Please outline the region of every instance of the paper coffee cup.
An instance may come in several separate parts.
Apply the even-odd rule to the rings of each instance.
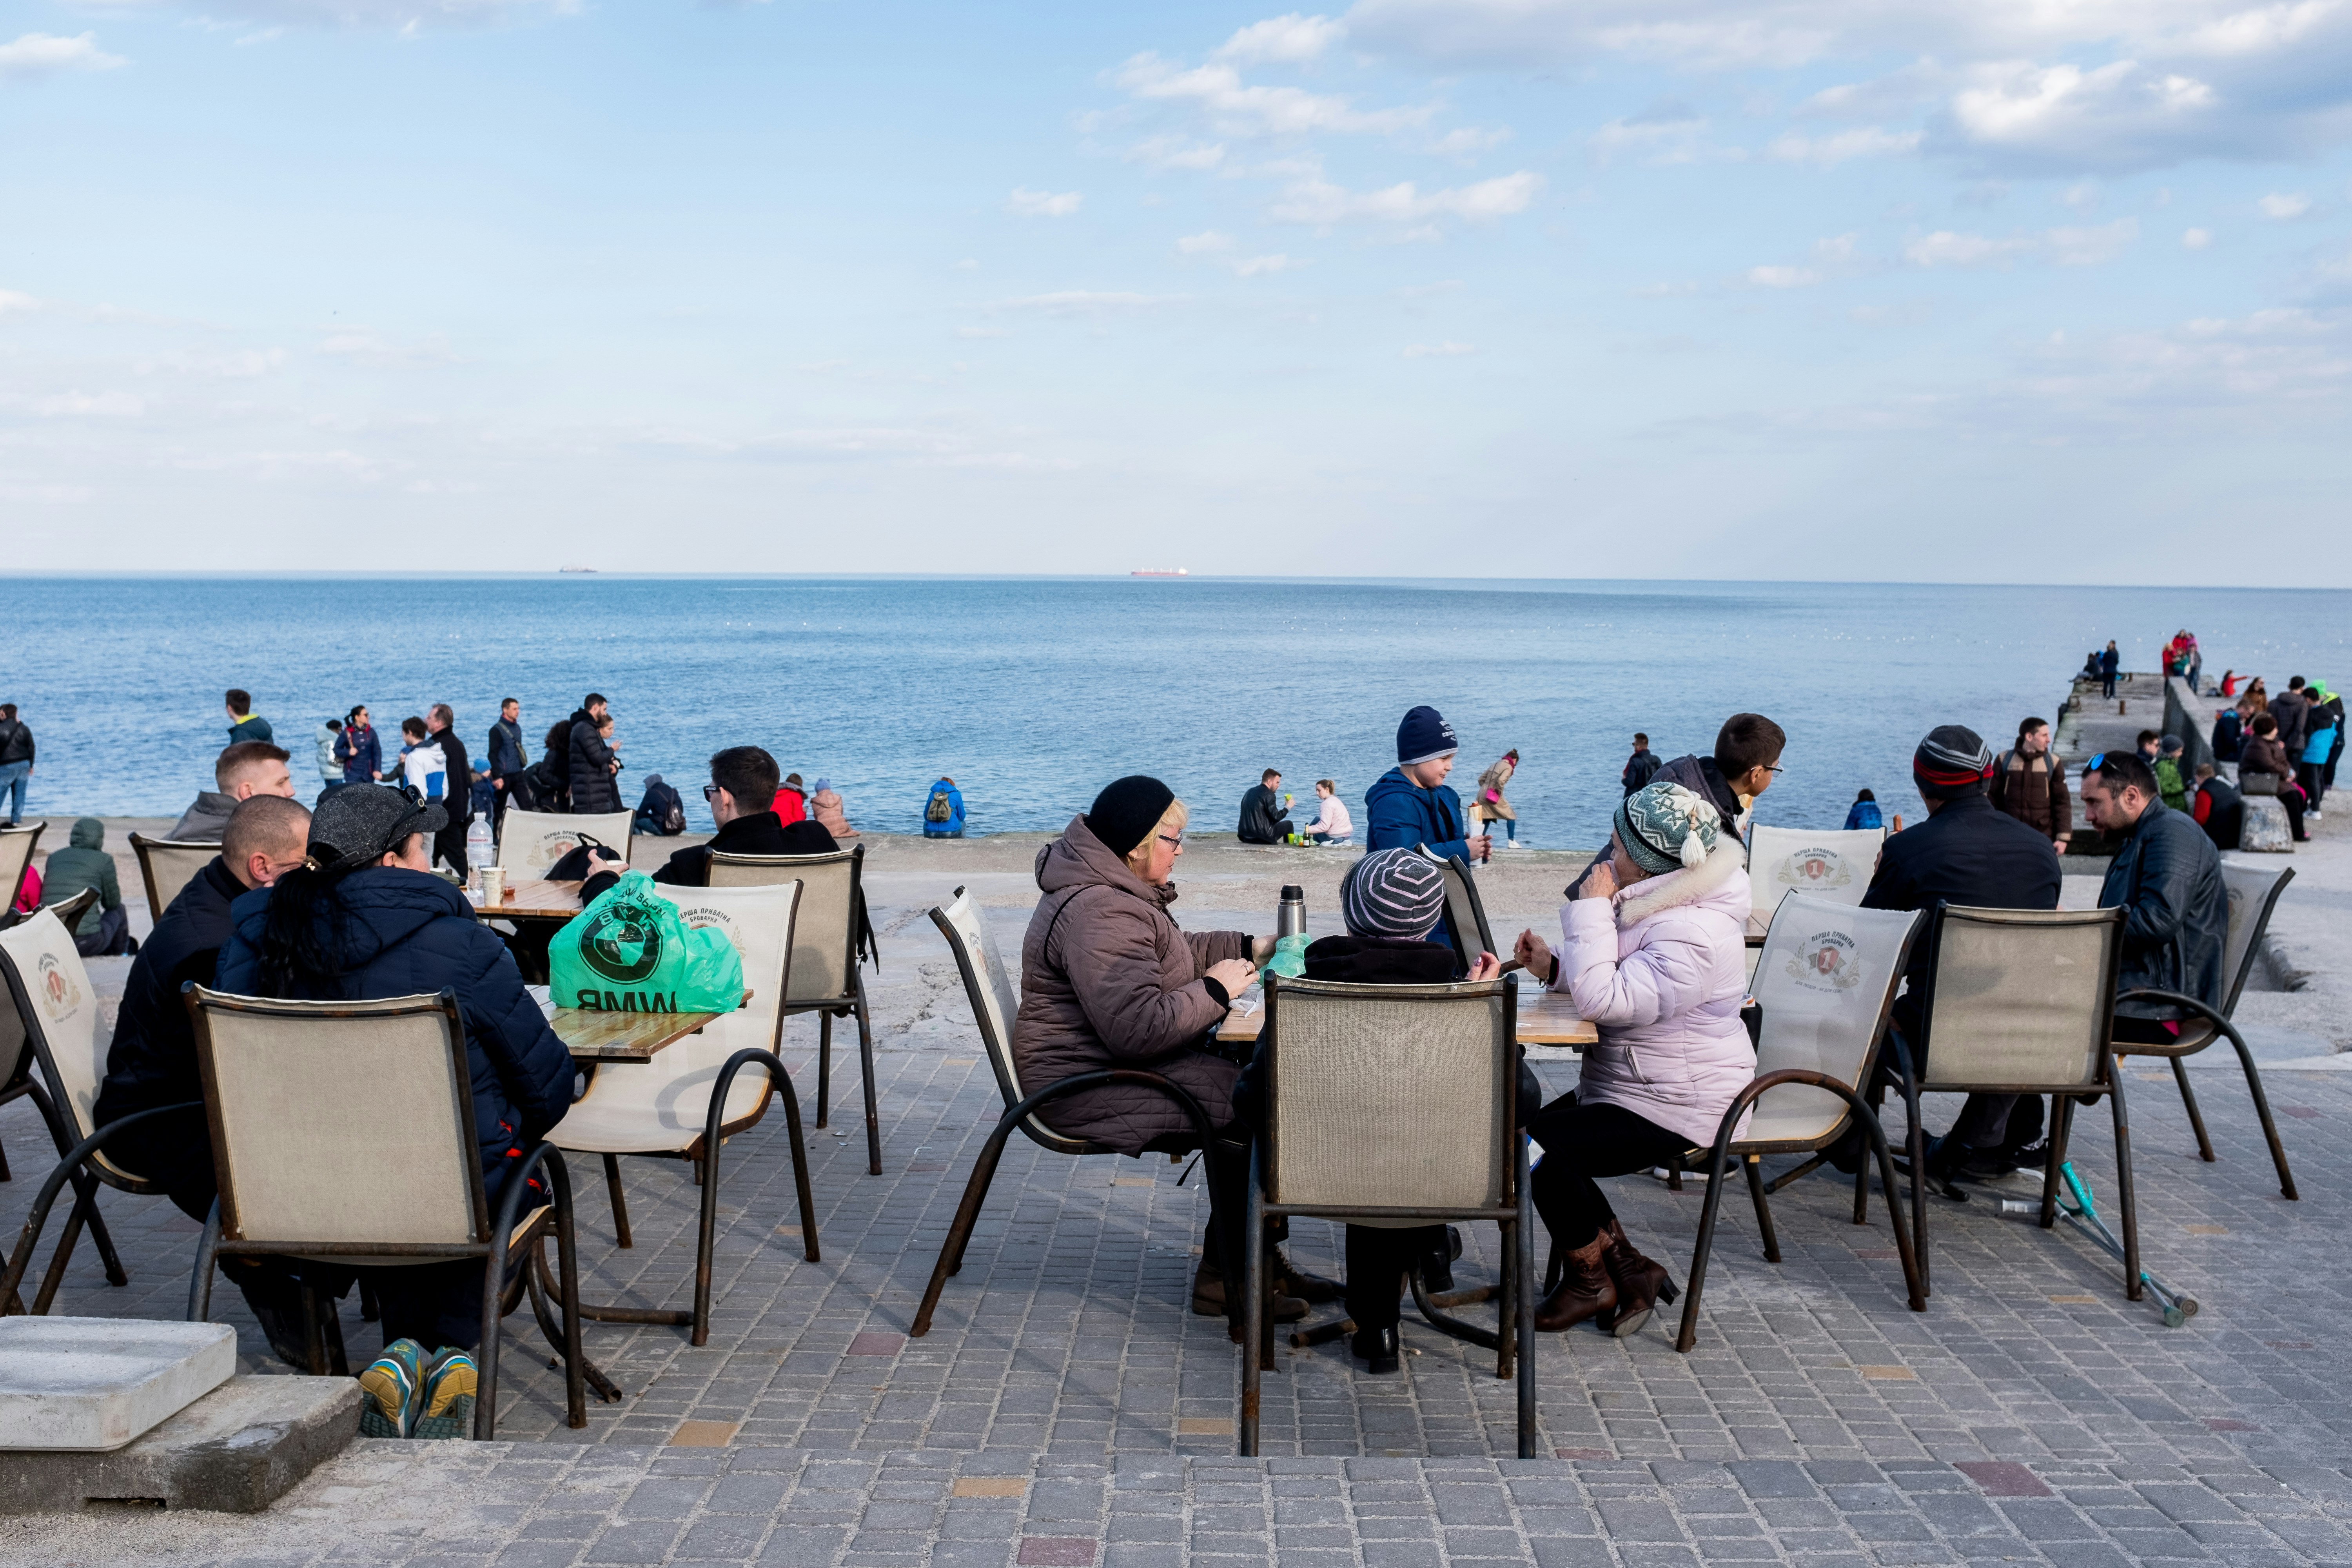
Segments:
[[[502,868],[486,867],[480,872],[483,901],[485,905],[495,905],[503,901],[504,892],[504,872]]]

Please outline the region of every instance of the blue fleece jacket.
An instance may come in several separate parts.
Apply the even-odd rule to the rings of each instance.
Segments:
[[[1435,856],[1469,858],[1460,794],[1448,785],[1423,790],[1405,778],[1400,768],[1392,768],[1379,778],[1367,793],[1366,852],[1425,845]]]

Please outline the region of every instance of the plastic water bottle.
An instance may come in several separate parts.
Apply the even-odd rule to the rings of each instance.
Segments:
[[[487,818],[478,815],[467,831],[466,852],[467,866],[467,885],[478,892],[481,887],[480,868],[490,862],[494,856],[492,829]]]

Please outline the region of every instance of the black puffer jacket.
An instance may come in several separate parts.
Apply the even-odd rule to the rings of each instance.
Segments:
[[[489,1200],[495,1206],[505,1173],[570,1108],[575,1070],[571,1058],[526,990],[508,949],[474,915],[458,889],[436,877],[398,867],[371,867],[350,874],[337,889],[343,917],[339,925],[323,921],[339,969],[323,982],[297,987],[291,999],[361,1000],[456,991],[466,1027],[477,1133]],[[259,986],[260,951],[272,889],[247,892],[231,906],[232,933],[220,956],[216,984],[221,989],[252,995]]]
[[[2101,891],[2100,907],[2126,910],[2118,994],[2144,988],[2184,994],[2218,1008],[2221,1000],[2223,952],[2227,930],[2227,901],[2215,845],[2189,816],[2151,802],[2115,855]],[[2183,1015],[2179,1007],[2152,1002],[2119,1003],[2119,1016],[2175,1020]]]
[[[186,981],[212,985],[219,950],[229,936],[231,902],[247,891],[217,856],[205,864],[173,900],[131,965],[94,1115],[101,1127],[138,1111],[203,1100],[191,1022],[179,991]],[[200,1221],[208,1214],[216,1191],[206,1120],[200,1112],[156,1119],[110,1142],[105,1152],[117,1164],[157,1182],[181,1210]]]
[[[614,754],[599,734],[596,723],[583,716],[573,723],[568,740],[568,784],[572,810],[575,814],[611,813],[625,809],[617,779],[610,765]]]

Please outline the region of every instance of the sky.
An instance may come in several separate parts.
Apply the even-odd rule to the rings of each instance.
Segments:
[[[2352,0],[1368,0],[1322,13],[1227,5],[525,0],[0,0],[0,570],[604,570],[1196,574],[2347,585],[2352,580]]]

